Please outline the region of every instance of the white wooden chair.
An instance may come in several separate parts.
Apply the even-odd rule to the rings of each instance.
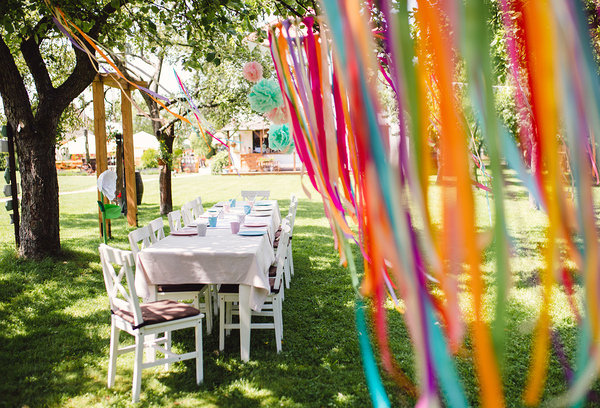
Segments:
[[[108,373],[108,388],[113,388],[115,381],[117,355],[135,351],[133,375],[132,402],[139,402],[141,388],[142,369],[189,359],[196,359],[196,380],[199,385],[203,380],[202,332],[201,321],[204,316],[200,311],[192,306],[168,300],[140,304],[136,293],[133,272],[134,261],[132,252],[119,250],[101,243],[99,250],[105,284],[110,302],[111,322],[110,355]],[[170,347],[171,331],[194,327],[195,331],[195,351],[183,354],[174,353]],[[119,336],[121,330],[134,336],[136,344],[119,348]],[[152,361],[143,362],[144,348],[155,350],[163,354],[164,358]],[[158,333],[164,333],[163,337],[155,338]],[[118,272],[114,269],[118,266]]]
[[[151,243],[154,243],[165,238],[164,229],[164,224],[163,219],[160,217],[155,219],[148,224],[148,227],[150,231],[150,237]]]
[[[168,219],[170,230],[170,232],[177,231],[181,229],[182,228],[181,211],[179,210],[175,210],[168,213]]]
[[[265,316],[273,318],[273,322],[261,323],[250,323],[250,330],[255,329],[274,329],[275,333],[276,347],[278,354],[281,350],[281,343],[283,336],[282,302],[283,288],[282,284],[285,265],[285,253],[282,248],[286,248],[289,235],[289,226],[283,224],[282,233],[280,239],[282,244],[276,258],[276,263],[270,268],[269,273],[270,293],[264,303],[261,312],[252,311],[251,316]],[[231,329],[240,329],[240,324],[233,322],[232,315],[239,315],[239,309],[233,304],[239,302],[239,285],[222,285],[219,290],[220,316],[219,345],[219,350],[224,350],[225,333],[229,334]]]
[[[200,196],[198,198],[185,203],[181,208],[181,213],[183,220],[184,225],[188,225],[192,223],[200,217],[204,212],[201,202]]]
[[[149,247],[152,243],[150,236],[151,232],[149,226],[145,225],[147,226],[140,227],[133,231],[128,234],[128,238],[130,243],[131,250],[133,254],[134,258],[140,250]]]
[[[157,285],[156,290],[159,299],[168,299],[178,301],[191,300],[193,306],[201,310],[206,316],[207,334],[212,333],[213,319],[213,304],[211,300],[211,289],[208,285],[202,284],[175,284],[171,285]],[[162,218],[158,218],[147,225],[130,232],[128,236],[131,250],[135,259],[137,255],[142,249],[146,248],[156,241],[156,236],[153,231],[153,228],[157,228],[158,232],[163,231],[162,237],[164,238],[164,231],[162,227]],[[200,299],[203,295],[205,299],[205,303],[200,303]]]
[[[270,190],[242,190],[241,193],[242,199],[248,201],[260,200],[264,200],[269,199],[270,195]]]
[[[290,227],[290,231],[287,248],[286,255],[285,278],[285,287],[289,289],[289,285],[294,272],[292,244],[293,231],[294,227],[298,203],[298,201],[293,199],[294,195],[293,195],[291,202],[289,212],[285,219],[287,219]],[[281,230],[276,232],[275,239],[273,243],[274,249],[277,250],[279,245]]]
[[[198,211],[198,214],[195,216],[197,217],[201,215],[205,212],[202,204],[202,200],[200,196],[199,196],[194,200],[196,203],[196,207]]]
[[[291,276],[295,275],[294,274],[294,269],[293,258],[292,243],[293,233],[295,222],[298,204],[297,199],[291,201],[289,212],[290,218],[290,234],[288,243],[287,260],[289,265],[288,270]]]

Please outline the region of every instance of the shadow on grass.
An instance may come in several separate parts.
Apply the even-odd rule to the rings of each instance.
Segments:
[[[99,385],[96,380],[75,373],[83,373],[88,369],[86,356],[99,355],[106,346],[105,339],[97,329],[99,324],[107,324],[109,316],[105,310],[71,308],[79,302],[96,302],[99,297],[105,297],[102,275],[89,268],[89,263],[97,261],[86,254],[80,255],[74,263],[68,255],[53,259],[48,258],[40,262],[18,260],[13,252],[5,252],[0,255],[0,273],[2,285],[0,292],[0,339],[3,345],[0,351],[0,376],[5,379],[0,386],[3,397],[2,404],[6,406],[19,406],[26,404],[38,406],[51,404],[58,395],[47,390],[60,389],[62,393],[77,393],[97,389]]]
[[[223,352],[218,352],[218,319],[211,335],[203,335],[205,382],[198,387],[195,383],[194,361],[174,365],[171,371],[146,370],[143,377],[141,401],[144,405],[171,406],[183,401],[192,406],[211,405],[233,407],[276,406],[313,407],[330,406],[364,407],[370,404],[361,364],[354,321],[354,295],[348,270],[339,265],[339,258],[320,202],[301,199],[293,239],[295,273],[289,290],[285,291],[283,352],[276,354],[273,330],[253,330],[251,338],[251,360],[246,363],[240,361],[238,331],[233,331]],[[99,242],[97,213],[61,214],[63,254],[37,262],[18,260],[12,250],[0,254],[0,340],[4,344],[0,354],[0,375],[5,379],[0,387],[3,397],[0,406],[130,405],[132,374],[131,357],[119,356],[115,390],[106,389],[110,321],[107,300],[97,252]],[[122,217],[113,223],[113,239],[109,244],[128,249],[127,234],[131,229]],[[193,349],[193,333],[184,331],[173,335],[174,347],[186,350]],[[140,225],[144,225],[158,215],[158,205],[141,205],[140,210]]]

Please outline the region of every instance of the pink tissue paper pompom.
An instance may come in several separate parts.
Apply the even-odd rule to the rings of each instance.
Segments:
[[[282,125],[288,123],[288,120],[287,109],[285,105],[282,105],[278,107],[273,109],[267,113],[266,114],[266,118],[274,124],[278,125]]]
[[[243,68],[243,75],[246,80],[253,82],[257,82],[262,79],[263,73],[263,69],[261,64],[255,61],[253,61],[245,64]]]

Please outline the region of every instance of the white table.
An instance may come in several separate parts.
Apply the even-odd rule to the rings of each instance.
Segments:
[[[170,235],[140,252],[136,261],[136,288],[138,295],[147,300],[156,300],[155,286],[159,284],[239,284],[240,302],[239,306],[240,320],[241,357],[243,361],[249,361],[251,309],[259,312],[270,290],[268,274],[269,267],[274,260],[273,248],[269,237],[278,226],[281,217],[275,201],[272,217],[255,217],[269,220],[268,233],[261,236],[243,236],[232,234],[230,228],[208,228],[206,236],[200,237],[196,235],[186,236]],[[253,219],[247,216],[249,222]]]

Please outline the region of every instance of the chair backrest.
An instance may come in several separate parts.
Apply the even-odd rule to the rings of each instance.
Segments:
[[[202,200],[200,196],[199,196],[195,199],[197,211],[196,218],[203,214],[205,212],[202,204]]]
[[[198,198],[193,200],[185,203],[181,208],[181,213],[183,220],[184,225],[188,225],[192,223],[202,215],[203,211],[202,205],[198,202]]]
[[[151,243],[155,243],[159,240],[161,240],[165,238],[164,229],[164,223],[162,217],[159,217],[149,223],[148,226],[150,230],[150,237]]]
[[[168,213],[168,221],[170,229],[170,232],[177,231],[181,229],[182,228],[181,211],[179,210],[175,210]]]
[[[109,299],[111,310],[115,312],[120,309],[131,313],[134,318],[134,326],[138,326],[143,322],[137,294],[135,288],[135,283],[132,268],[134,264],[133,256],[132,252],[116,249],[104,244],[100,244],[99,250],[104,279],[107,292]],[[118,272],[114,269],[117,265]],[[124,284],[125,279],[126,287]]]
[[[275,290],[279,289],[283,279],[283,275],[285,264],[287,246],[289,242],[290,227],[287,219],[284,219],[281,225],[282,229],[280,237],[279,245],[276,252],[275,260],[277,267],[276,272],[275,283],[273,286]]]
[[[134,256],[143,249],[150,246],[152,244],[151,235],[153,235],[148,224],[135,230],[130,232],[128,236],[130,244],[131,250]]]
[[[192,213],[192,206],[189,202],[184,204],[181,208],[181,214],[183,222],[184,225],[188,225],[192,223],[194,220]]]
[[[256,199],[263,200],[267,200],[270,196],[270,190],[243,190],[242,189],[241,194],[243,200],[252,201]]]
[[[290,229],[290,237],[293,233],[293,232],[295,221],[297,210],[298,202],[296,199],[295,203],[293,200],[290,206],[288,216],[285,218],[289,217]]]

